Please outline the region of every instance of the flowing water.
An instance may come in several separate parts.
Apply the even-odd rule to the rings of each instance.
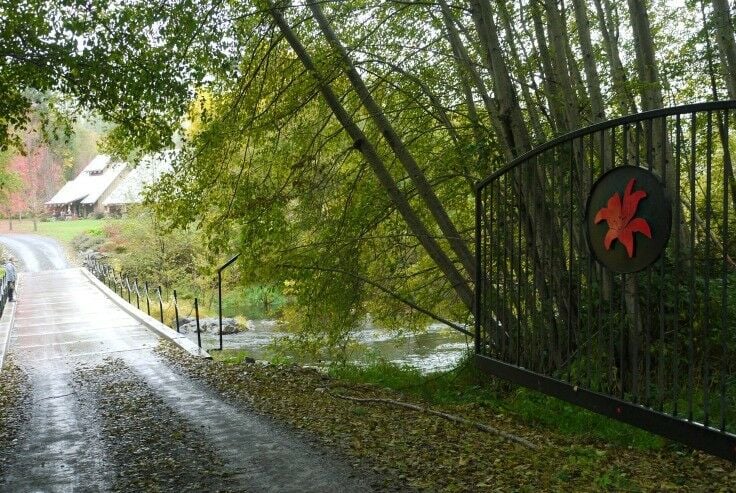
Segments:
[[[408,333],[397,336],[389,331],[367,324],[353,335],[356,342],[349,352],[349,359],[358,364],[363,364],[380,359],[399,364],[412,366],[424,373],[452,369],[471,346],[473,341],[443,324],[433,324],[427,327],[425,331],[416,334]],[[288,335],[275,320],[255,320],[249,322],[249,330],[237,334],[223,335],[223,347],[227,349],[244,349],[248,355],[256,359],[268,359],[274,355],[268,348],[273,341]],[[202,333],[202,345],[206,349],[219,347],[218,335]],[[297,363],[316,364],[322,362],[291,355]],[[196,342],[196,333],[189,333],[188,337]]]

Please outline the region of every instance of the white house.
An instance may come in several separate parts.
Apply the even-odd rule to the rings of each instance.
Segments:
[[[97,155],[76,178],[66,183],[50,200],[45,203],[47,210],[57,217],[62,216],[83,217],[95,212],[103,212],[103,202],[130,171],[125,163],[112,161],[111,157],[107,155]]]
[[[124,213],[129,205],[143,203],[143,193],[146,187],[155,183],[165,173],[173,171],[172,162],[176,156],[176,151],[166,151],[158,153],[147,155],[131,170],[102,203],[106,212],[113,213]]]

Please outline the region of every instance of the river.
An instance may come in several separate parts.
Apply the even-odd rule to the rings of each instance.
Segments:
[[[424,373],[447,370],[454,368],[463,355],[472,347],[472,340],[442,324],[432,324],[424,331],[417,333],[407,333],[397,336],[389,331],[368,324],[354,333],[355,344],[349,349],[348,359],[355,364],[364,364],[381,359],[401,365],[409,365]],[[288,336],[274,320],[254,320],[249,322],[249,330],[235,334],[223,335],[223,346],[227,349],[244,349],[248,355],[258,360],[268,360],[274,355],[269,348],[273,342],[280,338]],[[202,344],[205,349],[220,347],[217,335],[202,333]],[[321,363],[292,353],[293,361],[305,364]],[[196,342],[196,333],[189,333],[188,337]]]

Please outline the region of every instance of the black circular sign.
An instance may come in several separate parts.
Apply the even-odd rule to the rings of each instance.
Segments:
[[[587,203],[585,220],[589,245],[596,258],[606,267],[613,271],[621,273],[632,273],[642,270],[658,259],[668,242],[671,231],[671,203],[664,186],[656,175],[645,169],[627,165],[615,168],[602,175],[593,185]]]

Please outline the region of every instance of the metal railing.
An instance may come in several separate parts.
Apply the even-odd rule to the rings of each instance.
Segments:
[[[8,300],[8,282],[5,274],[4,273],[0,281],[0,318],[4,314],[4,310]]]
[[[236,255],[229,259],[226,263],[219,267],[217,272],[218,280],[218,304],[219,326],[219,350],[222,351],[223,349],[223,322],[222,299],[222,273],[225,269],[231,265],[239,258],[240,254],[236,254]]]
[[[476,186],[476,362],[491,373],[729,459],[736,460],[736,236],[736,188],[731,157],[736,150],[733,136],[736,119],[736,100],[663,109],[605,122],[561,137],[526,153]],[[665,250],[654,263],[639,272],[619,273],[607,269],[592,255],[586,211],[590,189],[603,174],[623,165],[649,170],[661,180],[671,205],[671,233]],[[643,249],[648,239],[637,233],[635,240]],[[641,207],[660,207],[651,200]]]
[[[141,309],[140,303],[141,297],[145,297],[146,305],[146,313],[151,317],[151,302],[149,294],[148,282],[144,280],[144,294],[140,293],[138,280],[134,279],[132,285],[128,276],[124,276],[122,272],[117,272],[108,265],[91,258],[84,259],[84,265],[90,272],[124,300],[133,305],[132,297],[135,293],[135,305],[137,309]],[[196,328],[198,347],[202,349],[201,333],[198,298],[194,296],[191,308],[195,315]],[[180,321],[179,298],[175,289],[168,307],[174,310],[176,332],[180,332]],[[155,291],[158,301],[158,319],[161,324],[165,324],[164,297],[162,287],[158,286]],[[0,300],[0,307],[4,307],[5,294],[5,284],[3,279],[2,290],[3,296]],[[220,343],[222,348],[222,337]]]

